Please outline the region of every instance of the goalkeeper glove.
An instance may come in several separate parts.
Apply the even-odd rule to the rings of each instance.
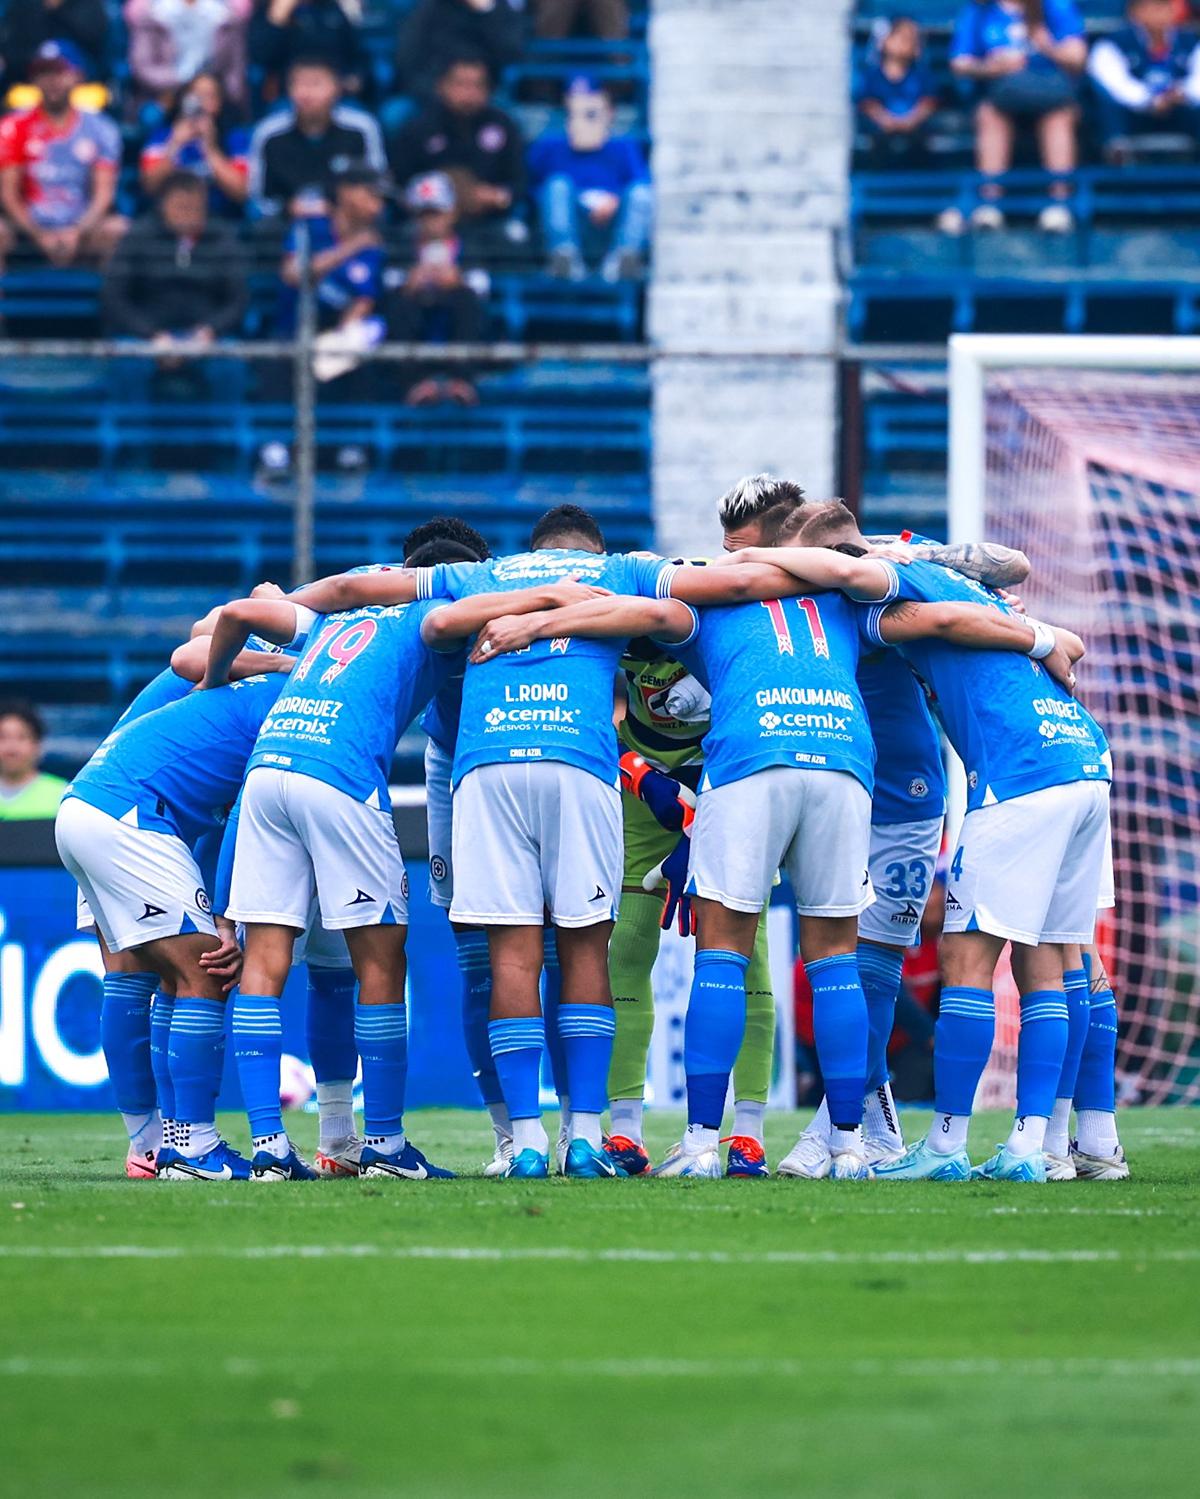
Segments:
[[[690,897],[685,892],[690,853],[690,833],[684,832],[673,851],[643,878],[643,889],[649,892],[665,882],[667,887],[660,924],[662,930],[669,931],[674,921],[681,936],[694,935],[696,929],[695,918]]]
[[[664,830],[688,832],[693,821],[696,802],[695,794],[679,781],[655,769],[640,755],[631,750],[622,755],[619,763],[621,784],[625,791],[644,802]]]

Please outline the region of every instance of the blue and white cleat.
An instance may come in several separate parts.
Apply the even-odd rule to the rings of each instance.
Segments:
[[[712,1149],[696,1152],[686,1152],[681,1141],[671,1148],[664,1160],[657,1166],[653,1167],[648,1174],[653,1177],[664,1178],[676,1177],[687,1178],[720,1179],[723,1173],[718,1149]]]
[[[251,1162],[251,1179],[256,1182],[309,1181],[319,1179],[321,1174],[304,1159],[289,1142],[288,1154],[284,1157],[278,1157],[265,1150],[255,1152]]]
[[[932,1151],[925,1139],[910,1145],[894,1162],[881,1162],[874,1167],[876,1180],[925,1180],[949,1182],[968,1181],[972,1173],[971,1164],[965,1150],[946,1155]]]
[[[1044,1183],[1047,1179],[1046,1163],[1044,1153],[1040,1151],[1021,1156],[1010,1153],[1006,1145],[1001,1145],[992,1157],[980,1165],[972,1169],[971,1178],[1004,1181]]]
[[[765,1150],[762,1144],[752,1137],[735,1135],[727,1138],[728,1148],[725,1172],[725,1177],[769,1177],[770,1173]]]
[[[158,1152],[155,1165],[155,1177],[162,1177],[169,1166],[179,1159],[179,1153],[173,1146],[163,1146]]]
[[[549,1176],[549,1165],[548,1154],[527,1147],[512,1157],[502,1176],[506,1179],[543,1179]]]
[[[429,1163],[423,1155],[409,1140],[399,1151],[389,1154],[378,1151],[369,1145],[364,1145],[360,1159],[360,1175],[364,1177],[392,1177],[410,1180],[443,1179],[454,1179],[454,1173],[448,1170]]]
[[[199,1157],[187,1157],[176,1150],[158,1173],[161,1179],[176,1181],[206,1181],[249,1180],[251,1176],[251,1162],[234,1150],[224,1141],[219,1141],[217,1145]]]
[[[576,1138],[569,1142],[565,1158],[563,1174],[568,1177],[579,1179],[624,1178],[628,1173],[602,1149],[595,1148],[586,1139]]]

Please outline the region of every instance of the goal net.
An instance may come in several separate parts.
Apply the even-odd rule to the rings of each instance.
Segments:
[[[1108,734],[1114,762],[1112,809],[1117,905],[1101,926],[1101,946],[1117,995],[1121,1020],[1118,1056],[1119,1098],[1147,1103],[1186,1102],[1200,1098],[1200,339],[1001,338],[954,339],[951,357],[951,518],[956,538],[984,537],[1024,549],[1033,566],[1022,592],[1031,613],[1079,630],[1089,650],[1079,669],[1079,694]],[[1018,1022],[1015,990],[1009,978],[998,992],[997,1038],[980,1102],[1011,1102]]]

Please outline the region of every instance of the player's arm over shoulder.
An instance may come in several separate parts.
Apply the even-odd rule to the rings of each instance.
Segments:
[[[309,632],[317,617],[315,612],[289,598],[248,598],[233,601],[223,606],[208,644],[207,664],[199,686],[205,689],[221,685],[229,680],[235,662],[252,633],[272,643],[284,646],[294,645]],[[288,669],[276,665],[275,670]]]
[[[904,601],[869,611],[868,637],[886,644],[933,638],[973,649],[1009,650],[1026,654],[1040,660],[1052,676],[1070,689],[1074,688],[1073,664],[1085,654],[1081,639],[1070,630],[1063,630],[985,605],[952,601],[928,602]]]
[[[325,577],[303,586],[288,596],[291,602],[306,607],[318,614],[335,613],[361,607],[398,605],[413,602],[418,597],[432,597],[432,589],[420,589],[424,576],[433,570],[384,567],[376,569],[352,571]]]
[[[868,556],[854,556],[824,547],[782,546],[772,548],[748,547],[723,557],[710,569],[696,571],[711,572],[720,576],[760,575],[759,568],[788,576],[788,586],[773,593],[750,591],[743,595],[747,600],[791,594],[813,589],[840,590],[853,599],[864,602],[883,602],[895,597],[899,587],[896,567],[890,562]],[[703,601],[675,591],[676,597],[687,597],[690,602]]]

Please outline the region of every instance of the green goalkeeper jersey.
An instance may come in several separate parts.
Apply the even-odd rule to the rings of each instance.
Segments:
[[[674,773],[687,766],[698,765],[702,757],[702,741],[709,728],[707,716],[701,721],[675,716],[668,703],[672,690],[690,675],[687,668],[663,653],[662,646],[644,638],[632,641],[621,664],[627,687],[627,712],[618,729],[618,735],[623,746],[640,754],[657,767]]]

